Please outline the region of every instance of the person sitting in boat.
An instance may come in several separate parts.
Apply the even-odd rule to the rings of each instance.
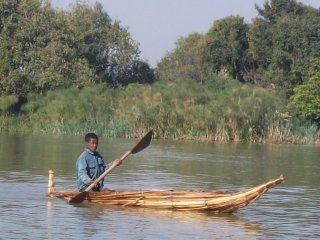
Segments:
[[[104,185],[103,183],[104,179],[98,181],[96,180],[105,170],[107,166],[104,161],[102,156],[97,152],[98,144],[98,136],[94,133],[87,133],[85,136],[85,149],[82,153],[78,158],[76,162],[76,185],[80,192],[81,191],[85,190],[88,186],[94,183],[93,191],[101,191]],[[109,165],[114,164],[117,166],[121,164],[121,159],[116,159]]]

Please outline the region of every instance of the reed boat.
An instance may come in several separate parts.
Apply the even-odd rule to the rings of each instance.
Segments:
[[[84,200],[91,203],[109,205],[117,205],[125,207],[140,207],[158,209],[168,209],[184,211],[197,210],[210,211],[216,213],[231,213],[254,202],[270,189],[285,181],[282,175],[277,178],[273,179],[254,187],[241,191],[227,192],[212,190],[207,191],[195,190],[163,190],[159,189],[139,190],[107,190],[99,192],[88,191]],[[58,198],[64,199],[68,201],[78,194],[80,193],[76,190],[54,191],[54,173],[50,170],[49,173],[48,196]]]

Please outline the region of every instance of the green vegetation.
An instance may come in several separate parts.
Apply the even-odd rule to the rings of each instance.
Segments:
[[[241,16],[232,16],[216,21],[205,35],[194,33],[177,41],[175,49],[162,59],[155,69],[151,69],[148,64],[139,58],[138,44],[131,39],[129,32],[105,13],[100,3],[92,7],[77,3],[70,12],[55,11],[47,1],[31,0],[5,0],[0,3],[0,113],[0,131],[17,132],[37,132],[53,134],[82,134],[92,130],[102,135],[118,137],[141,137],[147,129],[154,128],[156,138],[191,139],[217,141],[233,141],[287,143],[311,143],[319,141],[320,135],[320,83],[320,10],[305,6],[293,0],[267,0],[262,8],[256,5],[259,17],[246,24]]]
[[[278,143],[307,143],[314,142],[319,136],[314,125],[300,125],[291,120],[290,116],[282,113],[286,102],[285,97],[274,91],[248,84],[243,84],[233,80],[201,84],[193,82],[179,83],[164,83],[158,82],[151,85],[131,84],[120,89],[113,89],[103,84],[96,84],[82,89],[72,88],[47,92],[44,96],[33,94],[28,95],[28,101],[21,109],[19,116],[11,115],[2,120],[2,130],[17,131],[30,131],[54,134],[82,134],[89,131],[94,131],[102,135],[120,137],[140,137],[144,134],[146,129],[154,128],[157,138],[194,139],[200,140],[223,141],[269,142]]]
[[[0,89],[2,95],[14,95],[25,96],[29,93],[41,94],[49,90],[73,87],[82,87],[92,83],[105,83],[110,86],[125,85],[132,82],[148,83],[153,81],[152,72],[148,65],[139,59],[139,52],[138,45],[132,39],[126,28],[121,27],[120,23],[112,20],[103,10],[101,4],[96,4],[93,8],[77,3],[70,12],[55,11],[47,1],[31,0],[6,0],[0,2],[0,48],[1,52],[0,65]]]

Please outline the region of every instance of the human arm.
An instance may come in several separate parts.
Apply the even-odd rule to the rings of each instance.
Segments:
[[[122,160],[120,159],[117,159],[113,160],[114,161],[108,163],[108,164],[105,165],[105,170],[107,170],[113,165],[118,166],[122,164]]]
[[[87,186],[93,184],[93,188],[98,186],[103,187],[103,182],[104,178],[103,178],[99,180],[99,176],[107,169],[107,171],[110,167],[115,166],[113,167],[120,165],[122,161],[119,159],[117,159],[113,161],[106,165],[105,164],[101,156],[99,155],[98,161],[98,165],[96,166],[97,172],[95,169],[94,172],[99,173],[92,176],[88,172],[93,166],[91,161],[84,156],[80,156],[77,162],[77,165],[78,179],[82,182]],[[94,162],[96,161],[95,159]]]
[[[86,185],[90,185],[92,183],[92,179],[89,177],[88,172],[88,167],[87,162],[84,155],[81,155],[77,161],[77,176],[80,181]]]

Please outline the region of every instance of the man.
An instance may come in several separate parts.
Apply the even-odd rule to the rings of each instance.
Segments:
[[[78,157],[76,164],[76,174],[77,178],[76,183],[77,188],[81,191],[85,190],[88,186],[94,183],[93,191],[100,191],[103,187],[103,183],[104,179],[97,181],[97,178],[105,171],[106,167],[105,163],[102,156],[97,152],[98,142],[98,136],[94,133],[87,133],[85,136],[85,143],[86,147],[82,154]],[[121,164],[121,159],[116,159],[113,163],[109,164],[108,167],[115,162],[116,166]]]

